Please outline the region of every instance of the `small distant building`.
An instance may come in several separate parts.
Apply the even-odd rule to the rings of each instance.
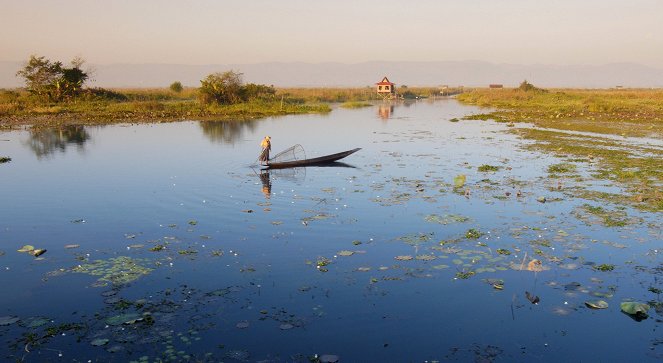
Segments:
[[[376,89],[377,93],[385,98],[390,98],[394,96],[396,92],[395,87],[395,83],[390,82],[386,76],[380,82],[376,83]]]
[[[491,84],[490,83],[489,88],[503,88],[503,85],[501,84]]]

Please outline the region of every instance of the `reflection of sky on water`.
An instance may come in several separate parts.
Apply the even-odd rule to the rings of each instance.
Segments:
[[[118,294],[128,299],[173,299],[182,304],[175,316],[157,315],[157,320],[173,319],[168,328],[181,333],[195,328],[203,339],[190,345],[177,340],[177,350],[222,357],[231,349],[248,350],[252,360],[315,353],[341,354],[342,361],[397,361],[501,359],[507,361],[648,360],[653,331],[661,324],[650,318],[638,324],[619,313],[620,300],[654,298],[645,288],[657,283],[649,273],[636,273],[626,260],[650,267],[660,263],[660,255],[644,256],[661,239],[660,231],[643,223],[615,229],[581,222],[574,215],[584,203],[556,190],[557,180],[540,179],[556,158],[521,150],[524,141],[504,132],[506,125],[477,121],[447,121],[477,111],[449,99],[435,102],[394,103],[388,119],[381,118],[378,106],[350,110],[336,107],[330,115],[299,115],[242,123],[182,123],[88,127],[76,148],[57,146],[47,159],[31,145],[30,132],[2,132],[1,154],[12,157],[12,162],[1,166],[0,251],[0,284],[14,291],[0,299],[0,315],[45,316],[61,321],[115,313],[99,294],[109,288],[92,288],[95,277],[72,273],[51,277],[47,273],[82,263],[82,259],[106,259],[120,255],[160,261],[152,273],[120,289]],[[486,260],[502,247],[513,253],[502,260],[517,263],[533,256],[536,248],[578,269],[564,269],[546,261],[551,270],[537,273],[510,270],[480,273],[464,281],[453,277],[466,268],[453,262],[463,256],[432,249],[441,241],[461,238],[470,227],[486,233],[479,241],[461,241],[459,246],[477,260],[475,268],[490,266]],[[362,150],[342,161],[352,166],[271,171],[268,177],[249,167],[259,155],[259,141],[267,134],[273,138],[273,154],[299,142],[310,158],[361,146]],[[583,306],[591,293],[566,290],[563,286],[575,281],[594,293],[616,286],[608,311],[591,311]],[[52,346],[69,347],[66,357],[108,359],[106,351],[89,345],[92,333],[82,343],[53,341]],[[43,262],[13,251],[26,243],[48,249]],[[430,216],[460,215],[471,219],[464,223],[437,224],[425,221]],[[137,355],[160,355],[161,344],[132,346]],[[397,255],[437,254],[435,261],[395,261]],[[613,273],[596,273],[590,264],[612,263],[617,266]],[[453,178],[464,173],[468,180],[459,193],[453,193]],[[493,290],[484,278],[504,279],[505,291]],[[476,168],[483,163],[502,167],[497,173],[479,173]],[[325,273],[316,270],[315,261],[323,257],[332,261]],[[532,305],[523,297],[526,290],[542,298],[540,305]],[[653,216],[628,210],[628,214],[654,223]],[[169,243],[166,252],[149,252],[156,243]],[[413,236],[430,236],[428,242],[404,243]],[[232,286],[226,298],[209,293]],[[94,333],[113,338],[102,323]],[[623,345],[604,345],[619,335]],[[337,256],[342,249],[357,252],[349,257]],[[249,321],[250,328],[237,329],[237,322]],[[11,340],[14,330],[4,329],[5,340]],[[191,256],[176,252],[189,249],[199,252]],[[280,330],[286,320],[297,328]],[[78,249],[64,250],[66,244],[81,244]],[[223,256],[213,258],[212,251],[223,251]],[[68,145],[66,138],[50,144]],[[550,202],[535,201],[545,195]]]

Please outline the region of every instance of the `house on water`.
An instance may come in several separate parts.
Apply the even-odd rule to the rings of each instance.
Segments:
[[[376,83],[376,88],[377,94],[381,96],[385,99],[394,98],[396,97],[396,94],[395,83],[390,82],[386,76],[380,82]]]

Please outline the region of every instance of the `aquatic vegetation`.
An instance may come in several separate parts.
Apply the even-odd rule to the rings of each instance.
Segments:
[[[482,164],[476,169],[480,172],[496,172],[500,170],[500,167],[498,166],[490,165],[486,164]]]
[[[353,101],[349,101],[341,104],[340,107],[351,109],[358,108],[370,107],[373,106],[372,104],[367,102]]]
[[[469,229],[465,234],[465,238],[470,239],[478,239],[482,237],[483,235],[483,233],[473,228],[471,229]]]
[[[446,214],[442,216],[435,214],[430,214],[424,218],[427,222],[436,223],[444,225],[459,223],[464,223],[470,221],[469,217],[464,216],[455,214]]]
[[[606,209],[601,206],[592,206],[586,203],[572,213],[581,220],[588,224],[588,225],[597,222],[607,227],[621,227],[635,223],[635,220],[629,218],[623,210],[610,210]],[[592,220],[591,216],[597,219]]]
[[[646,319],[648,316],[648,311],[651,307],[647,304],[636,302],[621,302],[620,307],[621,311],[631,316],[638,321]]]
[[[460,271],[456,272],[455,277],[459,279],[468,279],[476,274],[476,272],[474,271],[469,270],[467,271]]]
[[[602,300],[590,300],[592,301],[587,301],[586,300],[585,305],[593,309],[604,309],[608,308],[609,304],[606,301]]]
[[[465,174],[460,174],[456,176],[453,181],[455,189],[456,188],[462,188],[465,184],[467,179]]]
[[[614,270],[615,266],[611,264],[601,264],[594,266],[595,271],[596,270],[606,272],[606,271],[610,271]]]
[[[551,174],[559,174],[572,173],[576,171],[576,165],[571,163],[561,163],[557,164],[554,164],[548,167],[547,171]]]
[[[9,157],[0,157],[0,164],[5,163],[7,163],[11,161],[12,159]]]
[[[135,259],[125,256],[121,256],[104,260],[95,260],[89,263],[79,265],[71,269],[72,272],[78,273],[82,273],[98,277],[97,283],[111,283],[115,285],[127,284],[134,281],[147,274],[151,273],[154,269],[144,266],[151,262],[145,259]]]
[[[499,248],[501,249],[497,249],[496,252],[501,255],[511,255],[511,251],[507,250],[509,249],[505,249]]]
[[[16,251],[20,252],[24,252],[34,256],[34,257],[38,257],[48,251],[45,249],[36,249],[34,246],[30,245],[25,245]]]

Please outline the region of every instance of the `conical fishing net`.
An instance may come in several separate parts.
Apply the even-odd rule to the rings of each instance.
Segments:
[[[307,159],[306,158],[305,152],[303,148],[299,143],[293,146],[283,151],[282,151],[270,158],[269,162],[277,163],[295,161]]]

